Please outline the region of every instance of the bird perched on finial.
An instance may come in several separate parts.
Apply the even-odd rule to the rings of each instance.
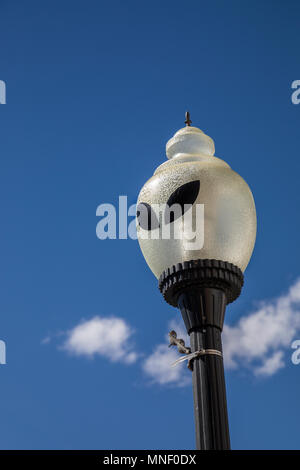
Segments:
[[[185,116],[185,122],[186,126],[190,126],[192,122],[190,118],[190,114],[189,111],[186,111]]]

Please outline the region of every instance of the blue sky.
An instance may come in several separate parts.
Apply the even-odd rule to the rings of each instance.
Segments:
[[[300,367],[291,363],[291,340],[300,339],[299,316],[299,137],[300,105],[291,104],[291,83],[299,78],[299,3],[295,1],[154,1],[76,1],[28,2],[0,0],[1,79],[7,83],[7,105],[0,105],[1,138],[0,179],[1,222],[0,267],[0,338],[7,343],[7,365],[0,365],[0,447],[6,449],[142,449],[190,449],[194,447],[192,390],[185,369],[181,369],[165,384],[158,373],[154,376],[155,358],[163,358],[169,325],[179,321],[179,313],[163,301],[155,279],[145,263],[136,240],[99,240],[96,236],[96,207],[103,202],[117,204],[119,195],[127,195],[129,205],[135,202],[141,187],[165,157],[165,143],[184,123],[184,110],[189,109],[194,123],[214,139],[217,154],[248,181],[257,204],[258,228],[256,247],[246,272],[243,295],[227,309],[226,319],[228,354],[226,377],[232,445],[233,449],[299,448],[299,417]],[[94,346],[89,339],[89,328],[104,334],[107,325],[115,327],[114,350]],[[244,315],[255,333],[249,339],[240,321]],[[230,340],[235,332],[241,338],[238,348]],[[253,351],[257,345],[261,351],[256,357]]]

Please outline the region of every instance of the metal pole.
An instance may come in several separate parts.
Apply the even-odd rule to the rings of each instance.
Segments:
[[[193,364],[193,382],[194,410],[196,434],[196,448],[199,450],[223,450],[230,449],[230,441],[227,410],[226,391],[224,373],[223,358],[216,355],[204,355],[194,359]],[[208,326],[203,330],[198,329],[190,332],[191,346],[192,352],[201,350],[212,349],[222,351],[221,338],[221,331],[215,327]]]
[[[159,284],[160,291],[168,303],[179,308],[191,341],[191,349],[193,353],[199,353],[192,356],[190,365],[193,370],[193,385],[195,412],[196,438],[197,449],[215,450],[220,449],[225,450],[230,449],[225,382],[222,349],[221,334],[223,327],[226,305],[234,301],[240,294],[244,279],[242,271],[235,265],[221,260],[199,259],[177,264],[164,271],[160,277]]]
[[[225,314],[226,298],[224,291],[218,288],[193,286],[186,289],[179,295],[178,304],[190,338],[192,352],[201,351],[205,353],[192,360],[195,425],[196,429],[196,449],[201,450],[223,450],[230,449],[230,440],[228,423],[226,393],[222,350],[221,333]],[[204,352],[209,350],[210,354]]]

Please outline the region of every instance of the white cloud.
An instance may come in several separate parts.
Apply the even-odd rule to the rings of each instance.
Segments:
[[[245,366],[251,368],[255,375],[261,375],[270,376],[284,366],[283,356],[286,349],[291,347],[291,343],[295,336],[300,333],[300,278],[290,288],[286,295],[283,295],[271,301],[261,303],[258,309],[243,318],[234,326],[224,326],[223,337],[223,348],[226,367],[231,369]]]
[[[133,351],[130,342],[133,332],[132,328],[121,318],[113,317],[104,317],[96,316],[93,318],[83,322],[76,326],[67,333],[67,338],[62,348],[73,354],[91,357],[97,354],[105,357],[114,362],[123,362],[127,364],[134,363],[137,359],[137,353]]]
[[[172,367],[171,366],[174,361],[180,357],[180,355],[174,347],[168,348],[169,338],[167,333],[165,343],[157,345],[151,355],[146,358],[142,366],[143,370],[151,380],[152,383],[157,383],[161,385],[185,386],[191,381],[191,372],[187,368],[187,363],[185,362]],[[187,345],[190,343],[182,321],[181,322],[176,319],[171,321],[169,324],[169,331],[174,330],[177,332],[177,337],[185,340]]]
[[[183,369],[185,364],[179,364],[172,368],[171,365],[179,356],[175,350],[168,348],[168,346],[164,344],[161,344],[156,347],[151,355],[147,358],[143,364],[143,369],[146,374],[150,377],[153,383],[157,383],[163,385],[170,384],[178,386],[186,385],[189,381],[187,374]]]
[[[255,374],[257,375],[261,375],[268,376],[272,375],[285,365],[283,359],[284,354],[283,351],[278,351],[269,357],[264,359],[261,366],[256,367],[255,370]]]
[[[51,338],[52,337],[48,336],[46,337],[41,340],[41,344],[46,344],[50,343],[51,339]]]

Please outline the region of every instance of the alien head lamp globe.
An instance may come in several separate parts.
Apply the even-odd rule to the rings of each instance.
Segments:
[[[233,263],[244,272],[250,259],[254,246],[256,235],[256,213],[254,200],[249,186],[226,162],[214,156],[215,149],[213,140],[196,127],[187,126],[179,131],[167,142],[166,149],[168,160],[157,168],[154,174],[142,188],[138,198],[137,211],[137,235],[141,249],[147,263],[157,278],[168,268],[185,261],[204,259],[214,259]],[[178,210],[171,211],[172,206]]]

